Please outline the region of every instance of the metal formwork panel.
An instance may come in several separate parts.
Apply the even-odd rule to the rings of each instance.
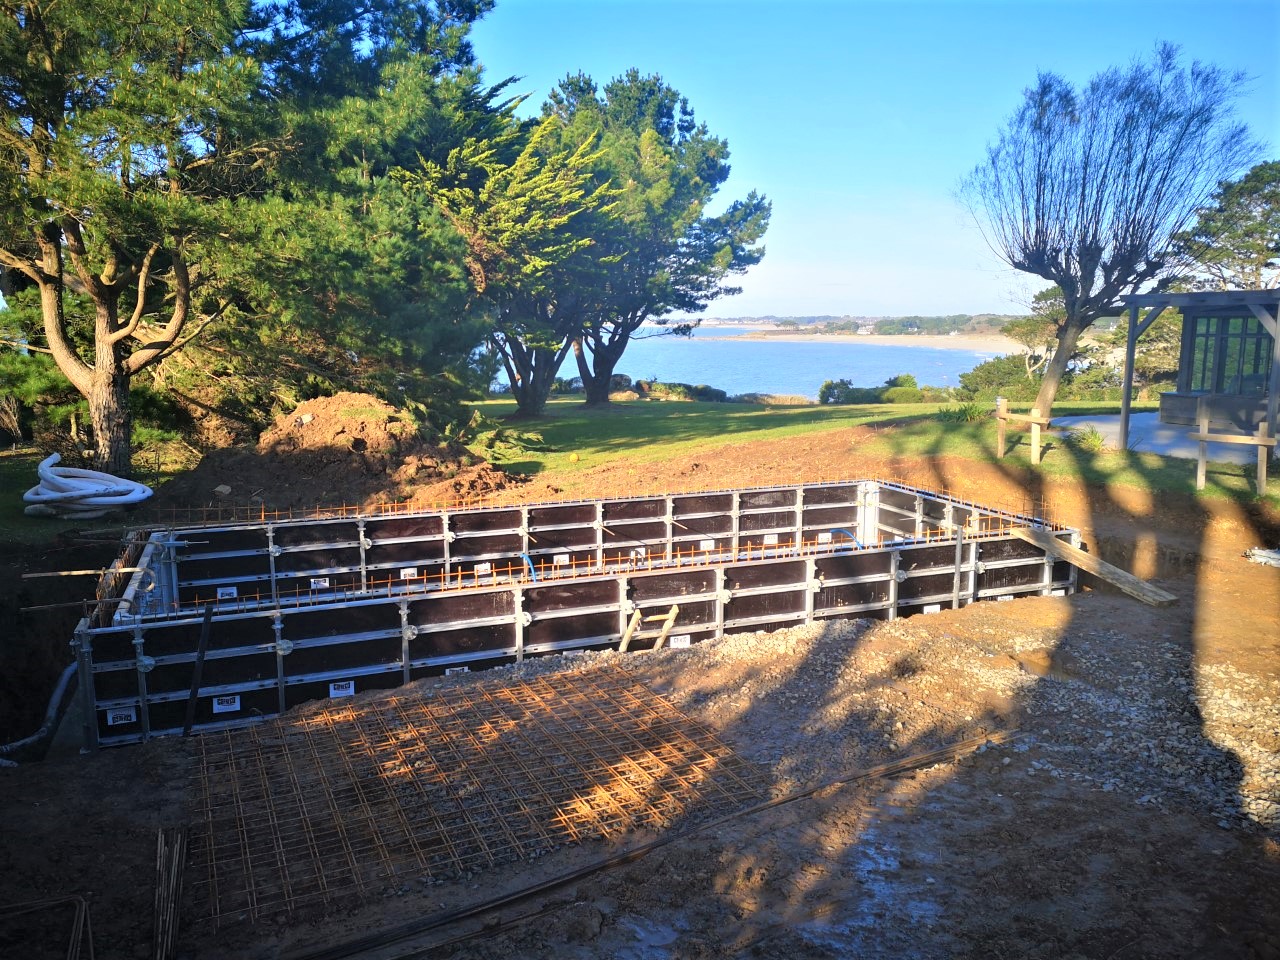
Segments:
[[[450,670],[478,668],[543,654],[614,646],[629,632],[629,649],[645,650],[664,638],[679,646],[734,632],[761,630],[838,617],[891,618],[1000,597],[1074,590],[1076,570],[1008,532],[1015,526],[1037,526],[1078,543],[1077,533],[1036,520],[896,484],[848,482],[387,516],[292,521],[160,530],[128,548],[146,572],[134,575],[115,616],[87,618],[76,633],[89,745],[132,742],[182,730],[191,700],[197,730],[250,724],[313,698],[340,698]]]

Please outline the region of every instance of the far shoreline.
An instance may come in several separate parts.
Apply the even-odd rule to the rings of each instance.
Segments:
[[[1021,351],[1018,342],[999,334],[967,334],[945,335],[910,334],[816,334],[774,333],[762,331],[736,336],[698,336],[703,340],[734,340],[769,341],[781,343],[860,343],[868,345],[914,347],[958,350],[1004,354]],[[700,328],[699,332],[712,332],[714,327]]]

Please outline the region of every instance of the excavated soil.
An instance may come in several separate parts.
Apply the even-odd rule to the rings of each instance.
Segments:
[[[162,519],[178,511],[238,508],[271,512],[343,506],[367,509],[389,503],[414,502],[426,505],[485,497],[521,482],[471,455],[465,448],[452,443],[432,444],[422,439],[412,418],[377,398],[365,394],[343,393],[305,401],[289,414],[278,417],[252,448],[234,447],[209,452],[193,470],[161,486],[148,506],[136,514],[136,523]]]
[[[537,675],[619,670],[716,734],[756,770],[775,805],[678,838],[638,859],[586,870],[661,833],[565,845],[538,859],[427,884],[398,881],[381,891],[290,920],[186,929],[178,956],[207,958],[357,956],[620,958],[800,957],[1280,958],[1280,570],[1245,561],[1246,547],[1280,545],[1280,518],[1261,507],[1060,482],[1023,468],[940,458],[873,460],[859,453],[860,432],[838,432],[735,446],[643,467],[601,463],[494,493],[496,502],[731,487],[844,477],[899,479],[986,503],[1047,512],[1080,528],[1090,549],[1177,594],[1175,605],[1153,609],[1102,587],[1073,595],[986,603],[896,622],[842,621],[652,653],[545,658],[485,674],[421,682],[427,689]],[[162,742],[0,771],[0,904],[77,894],[88,899],[98,956],[149,956],[157,826],[187,823],[195,811],[190,743]],[[570,880],[470,920],[444,923],[426,935],[372,951],[369,936],[569,875]],[[849,777],[973,737],[1010,738],[891,776]],[[0,919],[0,956],[66,955],[57,944]],[[319,445],[352,461],[351,427]]]

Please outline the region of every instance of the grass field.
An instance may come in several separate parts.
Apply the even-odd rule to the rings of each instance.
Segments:
[[[969,423],[943,421],[936,416],[942,406],[926,404],[856,406],[767,405],[642,400],[617,402],[605,409],[587,409],[578,398],[553,398],[544,416],[533,420],[502,422],[515,408],[513,402],[494,400],[474,405],[488,419],[474,445],[476,452],[507,470],[529,474],[572,474],[604,459],[647,464],[686,454],[710,455],[723,446],[868,425],[894,427],[865,442],[868,453],[909,458],[943,456],[989,461],[994,458],[995,424],[991,418]],[[1194,492],[1195,462],[1126,451],[1087,451],[1051,437],[1040,469],[1048,476],[1079,476],[1091,484],[1132,486],[1155,491]],[[34,450],[0,451],[0,539],[31,544],[46,542],[67,530],[110,525],[104,522],[77,523],[24,516],[21,494],[35,482],[39,456]],[[1211,469],[1203,496],[1253,500],[1252,468],[1217,464]],[[1115,403],[1064,403],[1053,408],[1056,416],[1117,412]],[[1009,430],[1009,457],[1026,462],[1029,453],[1025,432]],[[1267,501],[1280,507],[1280,477],[1275,477]],[[1155,409],[1156,404],[1136,404],[1134,410]]]
[[[537,434],[542,441],[523,448],[517,442],[478,450],[506,469],[526,473],[573,473],[605,457],[649,464],[677,454],[712,452],[720,446],[872,424],[895,427],[866,442],[866,452],[903,457],[951,456],[989,462],[994,456],[996,426],[993,419],[962,423],[942,421],[935,415],[947,405],[921,404],[855,406],[771,406],[694,402],[621,401],[603,409],[586,409],[579,399],[559,398],[550,401],[545,417],[505,424],[501,433]],[[1195,462],[1130,451],[1090,451],[1068,446],[1059,438],[1050,438],[1040,470],[1050,476],[1079,476],[1093,484],[1119,484],[1157,491],[1194,492]],[[1211,468],[1204,495],[1253,500],[1252,468],[1221,464]],[[1055,417],[1119,412],[1116,402],[1056,404]],[[1009,456],[1026,462],[1030,452],[1025,431],[1009,429]],[[516,409],[512,401],[488,401],[474,406],[491,419],[506,417]],[[1280,480],[1274,479],[1268,500],[1280,505]],[[1156,411],[1158,403],[1134,403],[1134,411]],[[1025,413],[1030,404],[1010,406]]]

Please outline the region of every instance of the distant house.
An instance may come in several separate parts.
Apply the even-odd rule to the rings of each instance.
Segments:
[[[1195,424],[1199,402],[1205,401],[1212,426],[1249,433],[1265,420],[1273,437],[1280,432],[1280,289],[1267,290],[1164,294],[1140,294],[1122,298],[1130,313],[1129,334],[1125,355],[1121,442],[1127,444],[1129,401],[1133,379],[1133,361],[1136,341],[1165,308],[1175,308],[1184,316],[1176,390],[1161,394],[1160,419],[1165,423]],[[1140,324],[1137,312],[1145,307],[1150,311]]]

